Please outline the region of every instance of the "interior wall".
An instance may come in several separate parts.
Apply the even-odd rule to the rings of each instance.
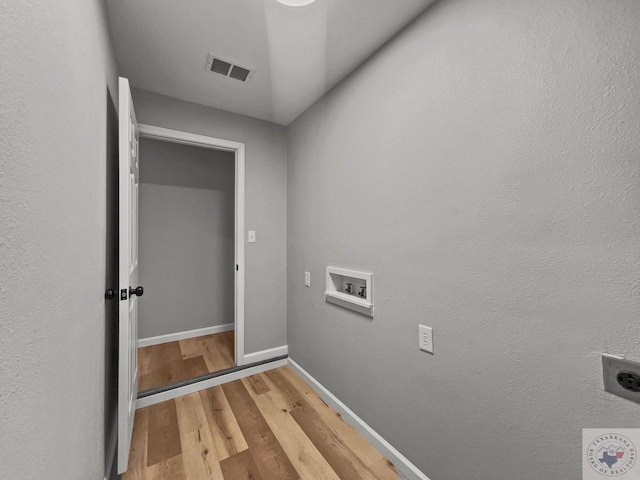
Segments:
[[[234,322],[235,274],[235,153],[141,138],[140,143],[139,228],[139,279],[145,290],[144,301],[139,303],[139,338],[146,338],[215,326]]]
[[[106,391],[105,310],[106,195],[108,90],[117,102],[117,71],[103,4],[100,0],[73,0],[59,2],[23,1],[2,3],[0,10],[0,226],[0,441],[0,468],[3,478],[42,479],[46,478],[101,479],[105,473],[105,422],[114,416],[104,408],[111,395]]]
[[[640,137],[640,2],[629,0],[604,1],[441,0],[289,126],[288,161],[288,335],[290,355],[433,480],[496,480],[579,479],[581,470],[581,429],[585,427],[640,427],[637,405],[603,392],[601,352],[610,352],[640,361],[639,339]],[[324,301],[325,269],[328,265],[373,272],[375,315],[373,319]],[[418,350],[418,323],[433,327],[435,356]],[[304,287],[304,271],[311,272],[311,288]]]
[[[244,143],[246,147],[245,154],[245,230],[256,230],[256,243],[248,243],[245,235],[245,354],[286,345],[286,230],[287,186],[286,129],[279,125],[199,105],[138,89],[133,89],[133,96],[138,122],[147,124]]]

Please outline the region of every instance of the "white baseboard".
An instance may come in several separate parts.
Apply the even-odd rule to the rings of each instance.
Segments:
[[[114,462],[116,453],[117,441],[117,425],[114,425],[112,431],[111,437],[109,440],[109,444],[104,446],[106,447],[108,454],[107,452],[104,480],[110,480],[111,478],[112,469]]]
[[[176,333],[163,335],[141,339],[138,340],[138,348],[170,342],[191,338],[234,330],[236,324],[232,323],[209,327]]]
[[[271,359],[280,356],[288,354],[288,348],[287,344],[282,346],[273,348],[244,355],[244,365],[252,363]]]
[[[375,431],[342,402],[293,360],[289,357],[288,361],[291,368],[295,372],[312,387],[325,402],[336,411],[352,426],[376,448],[380,453],[394,464],[399,475],[406,480],[428,480],[430,479],[396,449]]]
[[[142,408],[196,392],[230,382],[272,369],[287,365],[287,359],[284,359],[248,368],[202,381],[139,399],[136,402],[136,409]]]

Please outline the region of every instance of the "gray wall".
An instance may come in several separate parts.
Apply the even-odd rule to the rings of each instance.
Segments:
[[[204,328],[234,322],[235,236],[235,157],[233,153],[141,138],[140,143],[139,235],[140,284],[145,288],[144,300],[139,305],[139,337],[144,338]]]
[[[134,88],[133,95],[138,121],[142,123],[241,142],[246,144],[245,221],[246,230],[256,230],[257,242],[249,244],[245,240],[245,353],[250,353],[287,344],[286,329],[286,243],[287,173],[285,128],[271,123],[187,102]]]
[[[581,428],[586,427],[640,427],[637,406],[603,392],[600,353],[609,352],[639,359],[640,270],[638,248],[640,233],[640,28],[640,3],[634,0],[596,1],[453,0],[439,2],[290,126],[288,156],[288,335],[290,355],[434,480],[581,479]],[[374,272],[375,315],[373,319],[324,302],[324,272],[327,265]],[[417,324],[434,326],[435,356],[418,351]],[[304,270],[311,271],[312,288],[304,288]]]
[[[73,0],[59,2],[23,1],[2,3],[0,10],[0,195],[0,415],[0,469],[2,477],[28,479],[65,478],[82,480],[103,478],[105,470],[105,418],[113,418],[105,409],[105,376],[105,297],[107,127],[108,87],[117,101],[116,69],[103,4],[97,0]]]

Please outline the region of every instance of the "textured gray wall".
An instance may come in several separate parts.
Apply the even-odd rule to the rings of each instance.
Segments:
[[[434,480],[581,479],[581,427],[640,427],[639,407],[603,392],[600,353],[606,351],[639,359],[640,268],[639,261],[640,217],[640,3],[635,0],[593,1],[456,0],[439,2],[290,126],[288,156],[288,335],[290,355]],[[374,272],[375,315],[373,319],[324,302],[324,272],[327,265]],[[418,351],[417,324],[434,326],[435,356]],[[304,288],[304,270],[312,272],[312,288]]]
[[[22,1],[1,2],[0,11],[0,413],[0,477],[8,479],[102,479],[105,471],[105,418],[113,418],[105,409],[105,370],[105,299],[107,125],[108,87],[117,102],[116,70],[103,3],[97,0],[71,0],[62,2]]]
[[[187,102],[134,88],[133,95],[138,121],[142,123],[230,140],[242,142],[246,144],[245,230],[256,230],[257,242],[248,244],[244,235],[245,247],[245,353],[250,353],[287,344],[286,331],[286,201],[287,190],[286,131],[284,127],[267,122]]]
[[[146,289],[143,299],[139,304],[139,337],[144,338],[186,331],[234,322],[235,234],[235,157],[233,153],[164,142],[142,138],[140,142],[139,237],[140,284]]]

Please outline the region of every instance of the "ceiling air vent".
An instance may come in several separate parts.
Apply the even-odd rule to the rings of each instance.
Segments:
[[[249,69],[236,65],[231,62],[221,59],[209,53],[205,69],[212,72],[247,83],[250,79],[253,72]]]

